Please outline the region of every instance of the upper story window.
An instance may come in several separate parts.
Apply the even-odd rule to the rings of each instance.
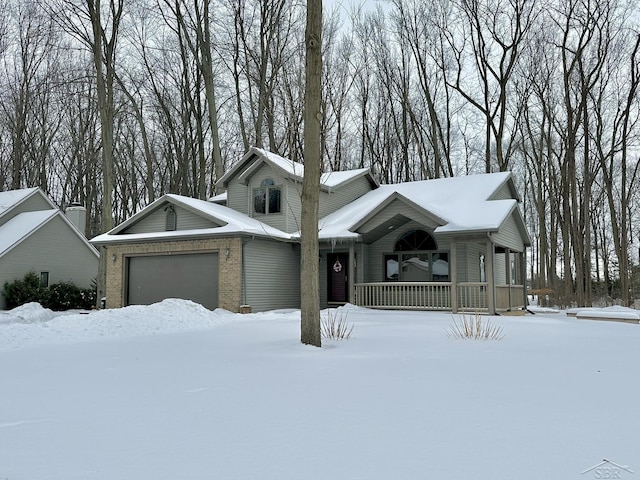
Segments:
[[[254,213],[265,214],[281,213],[281,188],[275,185],[273,180],[269,178],[262,181],[260,188],[254,189]]]

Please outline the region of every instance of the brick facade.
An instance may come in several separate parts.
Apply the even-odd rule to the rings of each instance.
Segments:
[[[106,255],[106,308],[118,308],[125,305],[126,289],[126,258],[132,256],[157,254],[219,252],[219,295],[218,306],[233,312],[238,312],[240,308],[242,290],[242,240],[238,238],[201,239],[174,241],[108,245],[107,249],[102,249],[101,253]]]

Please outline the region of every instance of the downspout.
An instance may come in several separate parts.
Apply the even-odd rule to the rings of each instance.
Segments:
[[[245,245],[246,245],[254,238],[252,237],[248,238],[242,238],[241,264],[241,286],[242,294],[241,292],[242,305],[248,305],[247,300],[246,275],[245,249]]]

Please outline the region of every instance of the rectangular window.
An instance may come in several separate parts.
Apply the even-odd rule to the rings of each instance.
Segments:
[[[399,266],[398,255],[393,254],[389,254],[384,256],[384,260],[385,264],[384,266],[385,270],[385,281],[399,281]]]
[[[415,282],[447,282],[450,280],[449,263],[449,252],[406,252],[408,253],[388,254],[384,254],[384,281]]]
[[[430,263],[429,258],[431,254],[425,253],[408,253],[402,255],[402,262],[401,281],[408,282],[423,282],[431,280]]]
[[[440,282],[445,282],[449,281],[449,256],[448,252],[440,252],[432,254],[432,277],[433,281]]]
[[[266,211],[266,188],[254,189],[254,212],[262,214],[268,213]]]
[[[49,272],[40,272],[40,286],[46,288],[49,286]]]
[[[276,187],[271,187],[268,189],[269,199],[269,213],[281,213],[281,192],[280,188]]]
[[[280,187],[263,187],[254,190],[254,213],[263,214],[273,214],[281,212],[281,191]]]

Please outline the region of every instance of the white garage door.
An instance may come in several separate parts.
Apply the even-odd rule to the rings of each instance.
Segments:
[[[176,298],[192,300],[210,309],[218,308],[218,253],[199,253],[197,254],[185,254],[163,255],[130,257],[128,261],[127,284],[127,305],[140,304],[147,305],[169,298]]]

